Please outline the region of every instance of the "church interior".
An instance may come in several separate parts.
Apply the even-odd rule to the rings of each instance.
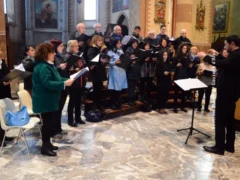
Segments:
[[[215,66],[213,61],[220,56],[226,59],[232,57],[226,48],[229,36],[233,35],[240,36],[240,0],[234,0],[0,0],[0,82],[0,180],[143,180],[162,179],[205,180],[212,179],[239,180],[240,168],[239,164],[240,154],[240,96],[233,102],[223,100],[218,102],[220,89],[217,84],[224,67]],[[234,124],[233,133],[235,143],[233,149],[226,149],[229,138],[229,116],[226,116],[223,138],[225,149],[217,147],[219,119],[225,119],[220,112],[231,109],[233,103],[231,123]],[[26,110],[29,123],[20,125],[7,125],[7,121],[14,119],[7,116],[16,114]],[[185,66],[185,61],[177,61],[184,51],[185,46],[188,52],[185,59],[193,58],[187,66],[186,77],[180,78],[180,69]],[[229,94],[240,94],[234,88],[239,87],[237,73],[232,73],[233,80],[227,83]],[[54,48],[54,60],[50,62],[48,53],[46,59],[38,60],[39,56],[44,57],[44,50]],[[24,66],[28,57],[34,65],[31,72]],[[136,72],[129,72],[141,61],[138,71],[139,77],[134,76]],[[51,134],[56,125],[61,129],[61,133]],[[64,57],[64,63],[56,64],[56,57]],[[6,80],[7,75],[13,73],[15,69],[19,74]],[[31,88],[26,89],[27,77],[31,77]],[[200,67],[205,66],[207,62],[211,70],[201,71]],[[201,76],[211,71],[211,75],[206,75],[211,84]],[[4,96],[5,90],[9,87],[9,96]],[[238,71],[240,67],[233,67],[232,72]],[[99,47],[93,56],[89,50],[95,50]],[[43,83],[38,84],[41,77],[45,78]],[[181,86],[180,81],[186,79],[185,84]],[[50,76],[54,76],[58,79],[49,80]],[[132,49],[136,43],[138,51]],[[43,67],[52,72],[47,74]],[[30,57],[31,52],[35,52],[35,56]],[[50,114],[46,109],[53,109]],[[162,44],[166,39],[166,47]],[[128,65],[123,64],[129,59]],[[4,65],[8,70],[5,74]],[[58,54],[59,46],[62,52]],[[60,122],[55,122],[59,116]],[[1,128],[4,133],[1,138]],[[211,63],[206,60],[209,56]],[[21,66],[24,70],[17,70]],[[153,75],[150,71],[153,66]],[[107,64],[103,59],[108,59]],[[188,87],[187,91],[182,86]],[[97,64],[93,61],[97,58]],[[79,75],[76,79],[73,75]],[[104,44],[98,45],[99,41]],[[237,85],[232,87],[231,83]]]

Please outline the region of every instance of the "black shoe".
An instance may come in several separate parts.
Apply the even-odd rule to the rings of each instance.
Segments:
[[[16,138],[10,137],[5,137],[5,141],[10,142],[14,140]]]
[[[204,111],[209,113],[211,111],[208,109],[204,109]]]
[[[53,146],[51,143],[50,147],[52,151],[55,151],[59,149],[57,146]]]
[[[181,112],[182,111],[186,113],[188,112],[186,108],[181,108]]]
[[[80,124],[86,124],[82,119],[79,119],[75,121],[77,122],[75,123]]]
[[[77,124],[74,122],[68,122],[68,125],[72,127],[77,127]]]
[[[210,147],[208,146],[203,146],[204,150],[210,153],[219,154],[220,155],[224,155],[224,150],[219,149],[215,146]]]
[[[225,150],[231,153],[234,153],[235,152],[235,148],[233,147],[231,147],[231,148],[225,145]]]
[[[200,112],[201,112],[201,108],[198,108],[197,111]]]
[[[178,109],[174,108],[173,111],[174,113],[178,113]]]
[[[51,147],[49,146],[44,146],[44,144],[41,148],[41,154],[47,156],[57,156],[57,153],[52,151]]]

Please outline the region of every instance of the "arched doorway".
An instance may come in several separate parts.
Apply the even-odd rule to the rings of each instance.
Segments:
[[[116,24],[121,26],[122,28],[122,34],[124,35],[128,35],[128,24],[129,26],[128,18],[123,14],[121,14],[118,19]]]

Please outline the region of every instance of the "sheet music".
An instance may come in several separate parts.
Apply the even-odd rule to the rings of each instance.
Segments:
[[[131,40],[132,36],[124,36],[124,38],[122,40],[122,45],[127,45],[130,40]]]
[[[22,63],[20,64],[13,69],[19,70],[25,72],[25,69]]]
[[[75,73],[69,77],[72,79],[74,79],[74,80],[83,75],[90,70],[89,69],[88,67],[82,69],[76,73]]]
[[[100,56],[100,54],[99,54],[90,61],[92,62],[97,62],[95,63],[99,62]]]
[[[207,88],[207,85],[200,81],[201,80],[195,79],[181,79],[183,80],[178,80],[174,81],[175,83],[185,91],[187,91],[193,89]]]

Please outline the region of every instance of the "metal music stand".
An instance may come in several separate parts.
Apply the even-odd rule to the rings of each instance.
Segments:
[[[194,127],[194,122],[195,104],[195,100],[196,90],[207,88],[207,87],[204,83],[197,79],[185,79],[181,80],[173,81],[184,91],[194,90],[193,91],[193,98],[192,113],[192,117],[191,126],[188,128],[181,129],[177,130],[178,132],[183,131],[189,130],[189,131],[185,144],[187,144],[188,140],[191,135],[195,135],[193,133],[193,131],[197,131],[196,132],[206,136],[209,138],[210,138],[210,136],[200,131],[195,128]]]

